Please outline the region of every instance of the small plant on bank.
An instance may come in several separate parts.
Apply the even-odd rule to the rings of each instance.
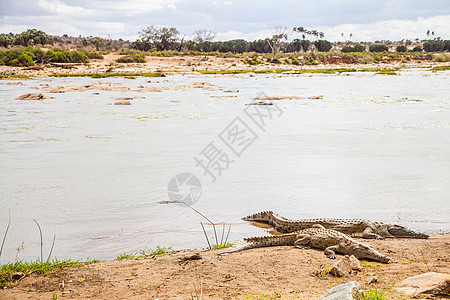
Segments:
[[[116,258],[116,260],[120,260],[134,258],[135,256],[135,254],[130,253],[126,254],[128,253],[121,253],[123,254],[119,254]]]
[[[438,62],[450,62],[450,55],[444,54],[440,54],[436,56],[433,59],[433,61]]]
[[[269,62],[276,64],[281,64],[282,62],[276,57],[275,57]]]
[[[146,247],[137,252],[143,256],[154,256],[163,254],[168,253],[172,253],[175,251],[170,247],[164,247],[156,246],[158,247],[154,250]]]
[[[222,243],[214,245],[211,246],[215,249],[217,249],[228,248],[232,246],[234,244],[232,243],[226,242],[222,242]]]
[[[364,292],[358,295],[356,299],[361,300],[388,300],[387,296],[385,294],[382,290],[375,289],[371,289],[369,290]]]
[[[57,259],[53,259],[52,261],[46,262],[37,261],[28,263],[21,261],[14,263],[5,264],[0,267],[0,288],[6,287],[10,287],[14,286],[15,281],[21,279],[16,277],[12,278],[14,274],[21,274],[21,278],[30,275],[35,273],[40,274],[54,273],[66,267],[76,267],[81,266],[88,264],[79,261],[65,260],[61,261]]]
[[[377,72],[374,74],[383,75],[398,75],[397,73],[391,70],[382,70]]]

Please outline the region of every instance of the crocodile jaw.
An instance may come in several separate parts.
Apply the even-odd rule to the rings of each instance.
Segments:
[[[411,229],[403,226],[401,225],[390,225],[387,229],[387,230],[392,236],[400,238],[409,238],[422,239],[426,239],[429,237],[428,235]]]
[[[361,258],[368,259],[385,263],[389,263],[391,259],[387,256],[380,253],[368,245],[360,244],[355,248],[354,248],[352,252],[356,257]]]

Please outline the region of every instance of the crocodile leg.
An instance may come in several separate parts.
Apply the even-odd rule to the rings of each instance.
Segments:
[[[331,259],[335,259],[336,257],[335,251],[336,253],[337,249],[338,251],[339,245],[333,245],[335,246],[330,246],[325,249],[324,252],[327,257],[327,258]]]
[[[367,227],[363,232],[361,235],[362,238],[369,239],[383,239],[385,238],[373,232],[373,228],[371,227]]]
[[[303,249],[307,249],[309,248],[308,244],[309,244],[311,240],[311,236],[308,234],[299,234],[298,236],[297,234],[297,239],[294,243],[294,245],[296,248]]]

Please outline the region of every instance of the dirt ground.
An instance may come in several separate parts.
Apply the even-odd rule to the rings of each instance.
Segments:
[[[155,257],[144,257],[133,259],[106,261],[76,268],[67,268],[53,274],[26,277],[11,289],[0,290],[0,299],[51,299],[56,295],[58,299],[200,299],[200,293],[203,299],[315,299],[335,285],[355,280],[359,282],[364,289],[384,289],[389,299],[411,299],[395,292],[392,288],[396,283],[408,277],[428,272],[450,273],[450,234],[431,236],[428,240],[397,239],[371,240],[363,241],[392,258],[392,263],[384,264],[366,261],[362,261],[363,270],[346,277],[337,278],[327,274],[324,270],[336,261],[326,258],[322,251],[314,249],[302,250],[288,246],[255,249],[219,256],[220,250],[181,251],[171,254],[165,254]],[[376,283],[368,284],[369,279],[375,275],[378,279]],[[199,259],[182,260],[198,253]]]
[[[8,74],[25,75],[35,77],[45,77],[54,74],[88,74],[110,72],[120,73],[125,72],[133,73],[154,72],[168,72],[172,71],[189,73],[201,70],[235,70],[252,69],[256,71],[282,69],[290,69],[294,70],[307,69],[336,68],[375,69],[380,69],[400,67],[405,68],[416,68],[442,65],[446,65],[449,63],[440,63],[428,61],[400,63],[402,62],[392,62],[380,64],[322,64],[310,66],[303,66],[287,65],[267,63],[255,66],[251,66],[243,62],[243,58],[223,58],[211,56],[185,56],[163,57],[146,57],[146,63],[118,63],[114,61],[121,56],[116,54],[108,54],[101,60],[92,60],[88,63],[84,64],[68,64],[38,65],[30,67],[20,67],[0,66],[0,74]]]

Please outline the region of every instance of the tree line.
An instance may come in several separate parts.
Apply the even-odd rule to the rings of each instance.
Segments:
[[[321,52],[329,52],[336,44],[324,39],[325,34],[319,31],[302,27],[295,27],[289,30],[281,27],[275,29],[270,37],[251,41],[240,39],[225,41],[214,41],[216,34],[209,30],[199,30],[189,39],[175,27],[164,27],[150,26],[140,32],[139,38],[130,44],[126,44],[129,48],[144,51],[175,51],[179,52],[194,51],[200,52],[239,53],[253,52],[260,53],[270,53],[274,56],[281,52],[306,52],[314,50]],[[7,48],[14,45],[27,47],[37,45],[52,45],[56,41],[60,41],[68,36],[55,37],[36,29],[29,29],[19,34],[0,34],[0,46]],[[417,52],[437,52],[450,51],[450,41],[441,39],[428,30],[426,35],[434,39],[424,40],[422,46],[417,46],[409,51]],[[372,43],[354,43],[347,41],[339,51],[344,52],[379,52],[388,51],[388,41]],[[111,45],[113,41],[98,37],[80,38],[79,39],[83,47],[93,46],[97,51],[104,49],[106,45]],[[407,52],[407,46],[413,42],[404,40],[396,49],[397,52]],[[124,45],[120,38],[118,45]]]

